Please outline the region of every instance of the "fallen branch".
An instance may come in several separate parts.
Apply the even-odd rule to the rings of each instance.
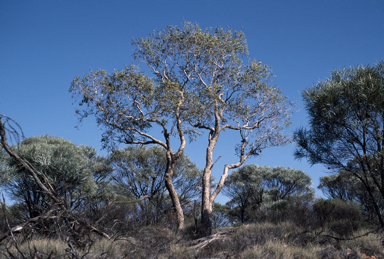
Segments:
[[[32,218],[26,221],[19,225],[12,228],[0,238],[0,243],[5,239],[10,236],[13,234],[11,233],[17,233],[22,231],[25,227],[26,226],[31,223],[36,222],[41,219],[54,219],[58,217],[56,216],[51,216],[49,215],[55,211],[53,210],[51,210],[49,211],[43,215]]]

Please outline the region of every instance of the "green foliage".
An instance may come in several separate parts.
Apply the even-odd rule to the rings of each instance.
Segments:
[[[129,146],[121,150],[116,150],[111,153],[109,158],[115,170],[113,179],[126,190],[132,194],[136,199],[146,195],[160,193],[165,191],[163,176],[167,165],[165,149],[155,146],[148,148],[144,146],[138,147]],[[197,186],[200,184],[201,172],[194,163],[191,162],[188,156],[182,155],[177,161],[174,170],[174,177],[173,181],[180,198],[193,199],[198,195]]]
[[[226,226],[231,225],[231,222],[229,221],[228,214],[230,207],[219,203],[214,202],[212,208],[212,225],[213,229],[216,229],[221,228]]]
[[[320,177],[320,183],[318,187],[328,198],[335,199],[339,199],[345,201],[351,201],[356,199],[356,195],[355,191],[357,191],[358,186],[359,182],[358,179],[352,179],[351,175],[344,171],[340,171],[339,173],[332,175]]]
[[[129,129],[136,127],[144,132],[151,127],[150,121],[140,120],[143,115],[140,109],[148,109],[159,104],[153,100],[154,92],[154,87],[153,82],[142,73],[140,73],[136,67],[132,65],[120,71],[115,71],[112,75],[107,74],[105,70],[92,71],[81,79],[78,77],[73,80],[70,90],[75,94],[78,87],[81,87],[82,100],[78,103],[81,107],[87,107],[82,110],[78,109],[75,113],[79,114],[81,119],[92,114],[96,116],[98,125],[104,125],[106,128],[102,140],[105,145],[114,145],[113,140],[118,140],[122,143],[125,138],[134,138],[135,132]],[[113,125],[108,124],[109,121],[120,124],[126,128],[130,128],[125,131],[113,128]],[[149,114],[149,118],[158,119],[163,122],[165,117],[157,116],[160,114]],[[162,107],[158,109],[162,112]],[[137,105],[132,100],[136,101]]]
[[[188,86],[188,91],[184,92],[186,99],[181,109],[188,109],[189,120],[204,124],[210,124],[214,118],[214,112],[225,108],[226,121],[248,119],[258,106],[257,102],[252,104],[247,100],[251,100],[262,102],[266,98],[278,101],[282,100],[281,92],[272,87],[267,86],[266,81],[271,75],[269,67],[257,61],[251,61],[248,66],[243,65],[241,58],[247,56],[248,52],[244,32],[220,28],[214,30],[208,29],[203,30],[196,24],[185,22],[182,28],[174,26],[169,26],[164,30],[155,32],[147,37],[133,40],[133,44],[138,47],[134,53],[135,58],[146,63],[153,71],[159,84],[166,84],[166,88],[181,89]],[[166,95],[168,101],[174,99]]]
[[[289,204],[288,200],[312,200],[314,197],[314,191],[311,186],[312,182],[310,177],[302,171],[283,167],[277,167],[273,168],[266,166],[259,166],[253,164],[246,165],[235,171],[231,174],[225,185],[224,192],[230,199],[227,204],[232,207],[230,214],[237,220],[241,222],[253,221],[258,217],[265,218],[267,211],[288,210]]]
[[[311,186],[312,182],[311,178],[303,171],[290,168],[280,167],[275,167],[270,170],[265,170],[263,177],[265,187],[268,191],[269,199],[276,201],[286,199],[290,197],[293,198],[299,198],[305,196],[309,196],[309,198],[312,198],[314,194],[314,190]]]
[[[156,146],[148,148],[144,146],[138,147],[129,146],[121,150],[116,150],[111,153],[109,158],[114,169],[112,179],[114,183],[122,188],[121,194],[127,198],[127,203],[131,200],[137,200],[138,211],[137,218],[148,222],[146,224],[155,223],[166,216],[163,213],[172,211],[172,204],[164,182],[164,175],[167,167],[166,152],[163,148]],[[174,170],[173,184],[179,196],[179,199],[186,214],[191,206],[191,201],[199,196],[200,191],[198,187],[201,186],[201,172],[194,163],[191,162],[188,156],[182,155],[177,161]]]
[[[312,164],[319,163],[323,163],[336,168],[339,163],[347,163],[352,160],[357,156],[362,157],[364,154],[364,148],[366,146],[365,155],[377,155],[381,154],[382,129],[383,117],[382,112],[384,105],[384,64],[381,60],[376,66],[354,67],[337,71],[333,71],[331,78],[320,82],[314,86],[304,91],[303,96],[310,119],[310,130],[299,129],[296,133],[296,139],[298,142],[299,148],[296,153],[298,158],[307,157]],[[367,140],[364,142],[360,140]]]
[[[351,202],[347,202],[337,199],[330,200],[322,199],[318,199],[313,205],[313,210],[318,226],[323,227],[327,227],[330,231],[334,233],[340,237],[346,237],[350,236],[353,232],[358,230],[361,226],[363,221],[362,208],[356,203]]]
[[[10,181],[11,177],[11,170],[8,165],[7,162],[8,156],[4,150],[2,148],[0,151],[0,186],[2,186]]]
[[[375,215],[378,223],[383,227],[384,223],[382,202],[384,198],[384,153],[383,149],[384,139],[384,62],[380,61],[374,66],[365,66],[353,67],[333,72],[330,78],[319,83],[303,92],[304,99],[310,120],[310,129],[300,129],[295,132],[295,139],[298,145],[294,155],[298,158],[307,158],[311,164],[323,164],[346,180],[345,185],[361,186],[364,191],[364,206],[368,206]],[[337,190],[330,185],[336,184],[339,193],[329,193],[333,195],[352,195],[347,186],[342,186],[336,176],[334,180],[323,178],[323,190],[333,192]],[[348,197],[338,197],[344,199]]]
[[[248,54],[246,41],[243,32],[220,28],[203,30],[196,24],[184,22],[182,28],[169,25],[165,30],[157,31],[145,38],[134,39],[132,43],[136,48],[133,58],[146,64],[152,73],[152,78],[140,72],[136,66],[132,65],[110,74],[103,70],[93,71],[81,78],[77,77],[72,82],[70,89],[74,98],[80,97],[79,103],[81,107],[77,112],[81,119],[94,114],[98,125],[104,129],[102,140],[104,147],[115,149],[118,143],[133,144],[156,144],[165,148],[169,153],[166,179],[171,179],[171,168],[184,150],[187,136],[191,142],[206,129],[212,137],[209,140],[210,150],[214,149],[221,131],[227,129],[235,130],[239,135],[239,144],[234,147],[241,160],[238,164],[231,164],[229,169],[239,167],[248,157],[257,155],[265,148],[287,144],[291,139],[282,132],[291,122],[290,118],[292,105],[278,88],[268,85],[269,80],[272,75],[270,67],[252,59],[248,64],[243,64],[243,60]],[[207,214],[208,208],[223,186],[221,181],[210,198],[206,197],[210,190],[210,180],[212,164],[207,164],[203,173],[202,197],[202,213]],[[181,214],[175,193],[169,180],[167,186],[180,218]],[[176,153],[172,151],[170,137],[175,137],[181,141]],[[156,138],[153,130],[158,130],[162,133]],[[207,161],[211,161],[212,151],[207,156]]]
[[[103,143],[107,146],[119,142],[153,141],[153,139],[144,134],[155,125],[162,127],[171,126],[177,120],[181,121],[183,133],[189,135],[192,140],[197,136],[197,129],[189,125],[208,125],[214,122],[215,111],[223,110],[225,118],[223,122],[240,121],[244,124],[251,125],[260,120],[259,115],[264,114],[263,118],[271,120],[267,113],[282,121],[282,125],[289,124],[289,104],[284,101],[286,99],[279,90],[266,84],[271,74],[270,68],[258,61],[252,61],[246,66],[242,64],[242,58],[248,54],[246,41],[243,32],[220,28],[214,30],[202,29],[196,24],[185,22],[182,28],[170,25],[164,30],[153,33],[146,38],[133,39],[132,43],[136,48],[134,55],[135,59],[143,62],[150,68],[154,77],[150,78],[138,70],[136,66],[132,65],[110,74],[103,70],[93,71],[81,78],[77,76],[73,81],[70,88],[74,98],[80,97],[79,104],[82,108],[76,111],[82,119],[90,115],[95,115],[99,126],[104,126]],[[262,140],[271,142],[284,139],[277,124],[274,133],[269,132],[270,137]],[[259,124],[265,131],[272,125]]]
[[[369,217],[367,218],[373,219],[377,217],[369,193],[362,182],[355,176],[344,170],[340,170],[339,172],[333,175],[326,176],[320,177],[320,183],[318,188],[321,189],[326,196],[331,199],[338,199],[342,200],[346,202],[356,202],[361,205],[364,210],[365,215]],[[370,191],[373,193],[374,197],[380,197],[377,187]],[[384,204],[380,203],[376,205],[378,205],[381,210]],[[374,182],[370,184],[374,187]]]
[[[63,138],[46,135],[26,139],[13,148],[18,154],[28,160],[32,165],[49,179],[51,185],[58,195],[64,198],[68,206],[75,210],[81,208],[85,199],[89,200],[102,191],[97,184],[102,182],[102,177],[96,182],[93,176],[93,172],[99,176],[109,170],[103,167],[107,166],[103,163],[102,158],[97,158],[95,150],[91,147],[79,146]],[[12,199],[24,206],[27,213],[29,214],[25,216],[31,218],[39,215],[44,211],[50,208],[49,200],[45,193],[41,190],[34,180],[16,160],[8,158],[6,162],[12,175],[11,181],[6,184],[6,189]]]

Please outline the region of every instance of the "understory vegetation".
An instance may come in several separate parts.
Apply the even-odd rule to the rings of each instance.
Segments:
[[[61,138],[44,135],[26,139],[11,148],[12,152],[21,155],[36,172],[44,172],[52,191],[46,191],[15,158],[2,153],[2,186],[14,202],[11,206],[1,202],[0,219],[0,258],[384,258],[383,233],[374,211],[367,200],[365,204],[356,200],[343,198],[342,192],[359,192],[358,188],[346,190],[339,182],[322,178],[321,185],[329,199],[316,199],[310,177],[302,171],[289,168],[246,165],[232,172],[225,184],[224,193],[230,198],[226,204],[213,203],[212,216],[213,233],[207,236],[201,221],[201,208],[199,187],[201,183],[201,171],[184,154],[175,166],[174,185],[178,192],[186,224],[184,230],[179,230],[177,217],[163,181],[165,164],[164,151],[157,147],[131,147],[113,152],[107,157],[98,156],[92,147],[80,146]],[[340,199],[329,194],[340,193]],[[57,199],[57,203],[52,202],[50,195]]]
[[[304,226],[300,220],[303,215],[296,215],[298,222],[291,219],[287,221],[273,222],[262,222],[246,224],[215,229],[212,236],[196,239],[195,225],[190,222],[184,231],[176,232],[176,224],[173,229],[164,227],[164,224],[145,226],[129,230],[125,229],[120,231],[109,229],[115,233],[111,239],[101,238],[96,235],[90,235],[85,246],[70,242],[57,236],[45,237],[38,234],[33,235],[19,234],[2,243],[0,247],[1,258],[365,258],[384,258],[383,235],[382,231],[377,231],[361,222],[359,226],[349,231],[350,226],[354,224],[350,219],[343,219],[325,224],[311,220],[311,224],[318,224],[318,227]]]
[[[238,206],[230,208],[231,200],[225,205],[214,203],[213,222],[214,229],[212,235],[206,236],[202,234],[199,214],[201,206],[197,201],[185,205],[186,226],[184,230],[177,230],[177,220],[174,211],[161,210],[168,207],[166,199],[162,201],[135,198],[128,201],[121,198],[112,203],[89,210],[79,210],[74,213],[106,234],[105,237],[81,224],[76,227],[66,224],[64,215],[60,220],[41,217],[25,225],[20,231],[14,228],[10,233],[10,228],[20,225],[25,219],[21,215],[22,208],[17,204],[10,206],[2,205],[1,214],[0,258],[210,258],[361,258],[365,259],[384,258],[383,231],[362,206],[355,202],[349,202],[338,199],[316,199],[305,190],[304,195],[271,201],[266,194],[264,203],[254,205],[251,201],[243,214],[239,212]],[[271,193],[271,189],[264,189],[263,193]],[[262,180],[259,187],[252,186],[260,192]],[[234,172],[235,176],[242,172]],[[276,189],[272,188],[274,194]]]

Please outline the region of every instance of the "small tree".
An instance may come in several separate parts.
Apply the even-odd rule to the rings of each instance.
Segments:
[[[302,197],[314,198],[314,191],[311,186],[312,182],[311,177],[301,170],[289,168],[279,166],[270,169],[272,170],[265,170],[263,177],[263,184],[270,201],[274,202],[280,200],[291,198],[304,198]]]
[[[277,167],[273,168],[266,166],[259,166],[252,164],[241,167],[232,173],[226,183],[224,188],[224,192],[230,199],[227,203],[232,209],[230,213],[236,220],[243,223],[253,221],[256,214],[261,213],[263,214],[267,211],[261,211],[261,208],[265,210],[277,203],[283,200],[296,199],[301,199],[310,200],[314,198],[314,191],[311,186],[312,182],[310,177],[302,171],[294,169],[282,167]]]
[[[339,199],[345,201],[352,201],[356,199],[356,194],[355,196],[354,190],[357,186],[357,182],[352,180],[352,179],[348,173],[341,171],[339,173],[332,175],[320,177],[320,183],[318,187],[328,199]]]
[[[92,171],[96,165],[94,160],[90,159],[95,151],[91,147],[79,146],[62,138],[44,135],[43,136],[33,137],[23,140],[19,145],[14,147],[15,152],[20,156],[24,157],[27,161],[46,176],[57,195],[63,199],[70,210],[77,211],[82,210],[84,205],[84,200],[90,200],[96,193],[98,186],[94,180]],[[24,167],[20,165],[16,159],[9,157],[7,164],[10,169],[12,177],[11,181],[6,184],[6,188],[11,198],[23,205],[28,213],[27,218],[33,218],[41,215],[52,208],[46,193],[42,190],[33,178],[26,171]]]
[[[313,203],[312,210],[313,210],[312,214],[315,220],[312,227],[326,227],[330,231],[341,237],[345,237],[352,236],[354,231],[361,227],[363,223],[362,211],[360,206],[356,203],[351,201],[347,202],[343,201],[339,199],[318,199]]]
[[[325,164],[330,171],[336,173],[342,170],[346,174],[360,182],[366,191],[366,197],[370,202],[376,215],[377,221],[381,227],[384,227],[384,216],[380,205],[384,198],[384,154],[383,149],[384,139],[384,64],[381,60],[375,66],[353,67],[333,72],[330,78],[319,83],[303,92],[304,99],[310,119],[310,129],[300,129],[295,132],[295,139],[298,147],[294,155],[298,158],[307,158],[311,164]]]
[[[263,202],[264,194],[265,190],[262,185],[263,179],[263,171],[259,170],[257,165],[245,165],[237,170],[232,172],[225,184],[224,188],[224,192],[230,199],[227,203],[232,209],[230,213],[234,217],[240,222],[243,223],[247,222],[251,220],[249,211],[247,210],[252,210],[256,211]]]
[[[173,209],[164,181],[164,175],[167,164],[165,157],[165,150],[157,146],[148,148],[144,147],[134,147],[130,146],[122,150],[115,150],[110,155],[110,160],[114,169],[113,182],[122,187],[129,198],[137,201],[138,206],[144,221],[148,224],[159,221],[166,214]],[[177,161],[174,171],[173,183],[178,195],[183,210],[201,193],[197,186],[201,186],[201,172],[190,160],[186,155],[182,155]]]
[[[324,176],[320,178],[320,183],[318,188],[321,189],[325,196],[330,199],[337,199],[341,200],[345,202],[356,202],[363,207],[365,212],[371,220],[377,219],[374,207],[367,191],[362,182],[357,178],[352,175],[348,172],[341,170],[334,175]],[[380,196],[379,190],[375,188],[374,193],[374,197]],[[384,205],[382,202],[378,204],[380,210],[384,210]]]
[[[19,142],[21,136],[23,136],[20,126],[15,121],[0,113],[0,147],[8,154],[10,158],[18,162],[15,164],[16,168],[24,169],[34,180],[36,182],[42,193],[46,194],[47,204],[49,203],[52,209],[39,216],[30,219],[20,223],[19,225],[9,230],[0,238],[0,243],[15,232],[23,231],[34,222],[50,219],[55,221],[57,226],[61,224],[68,230],[64,233],[67,238],[68,242],[74,241],[76,245],[81,246],[89,244],[88,240],[84,242],[78,242],[83,238],[85,233],[95,232],[105,237],[110,238],[107,234],[101,231],[96,227],[91,225],[89,221],[77,215],[69,205],[68,202],[67,197],[62,197],[55,189],[46,175],[38,170],[25,158],[17,154],[8,144],[8,138],[15,140]],[[100,218],[97,222],[99,222],[104,218]]]

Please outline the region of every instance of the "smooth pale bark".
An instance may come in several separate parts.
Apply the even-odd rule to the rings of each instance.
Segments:
[[[210,201],[210,184],[211,170],[208,171],[210,172],[204,171],[203,179],[203,183],[202,204],[201,223],[203,227],[202,231],[204,235],[211,235],[212,227],[212,204]]]
[[[167,167],[166,172],[164,176],[165,185],[168,191],[172,201],[176,214],[178,225],[177,230],[184,230],[184,216],[183,212],[178,195],[172,181],[173,180],[174,170],[177,161],[183,153],[185,148],[186,143],[184,133],[181,126],[182,122],[180,118],[179,111],[180,107],[184,101],[184,96],[183,92],[180,92],[181,98],[178,107],[175,112],[177,129],[180,140],[180,145],[178,150],[176,153],[172,152],[171,147],[169,135],[164,127],[164,135],[166,140],[167,154]]]
[[[216,197],[223,187],[224,183],[228,176],[228,172],[230,168],[231,169],[237,168],[242,165],[245,161],[245,159],[236,164],[226,165],[224,167],[224,171],[222,176],[221,177],[219,182],[216,187],[215,191],[211,194],[210,193],[210,184],[209,180],[211,176],[212,172],[212,170],[207,171],[203,178],[203,182],[206,181],[208,182],[208,186],[203,184],[204,188],[203,190],[202,209],[202,219],[201,223],[204,228],[204,234],[207,235],[211,235],[212,233],[212,209],[214,201]],[[208,192],[204,190],[209,190]]]
[[[202,230],[204,235],[211,235],[212,229],[212,203],[210,200],[210,191],[211,183],[210,181],[212,172],[213,162],[213,151],[216,145],[219,136],[220,130],[216,122],[216,132],[211,131],[209,135],[209,144],[206,150],[206,165],[203,172],[202,187],[202,205],[201,218]]]
[[[259,155],[261,151],[257,152],[253,148],[246,153],[245,152],[245,148],[247,144],[247,139],[249,135],[243,138],[240,151],[240,158],[238,163],[232,164],[226,164],[224,167],[223,173],[215,189],[211,195],[210,178],[211,180],[212,169],[214,165],[213,160],[213,151],[216,145],[221,131],[226,128],[231,128],[230,124],[219,127],[221,120],[224,107],[221,111],[216,113],[215,120],[215,130],[211,129],[209,136],[209,144],[206,151],[206,165],[203,172],[203,179],[202,202],[202,209],[201,218],[202,230],[203,234],[207,236],[212,234],[212,211],[213,203],[215,199],[223,187],[226,180],[228,176],[228,170],[233,169],[240,167],[250,155]]]

